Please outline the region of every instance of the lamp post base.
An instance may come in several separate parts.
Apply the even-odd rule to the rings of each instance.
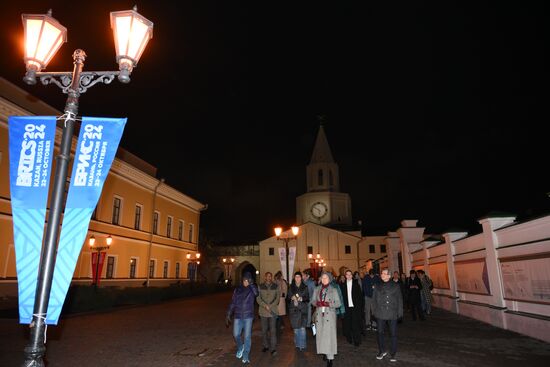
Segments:
[[[43,362],[43,357],[45,354],[46,349],[44,345],[40,346],[30,344],[24,350],[25,359],[22,366],[25,367],[45,367],[44,360]]]

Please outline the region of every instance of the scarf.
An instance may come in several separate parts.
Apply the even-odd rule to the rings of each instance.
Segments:
[[[329,306],[328,302],[325,301],[327,296],[329,285],[322,285],[322,287],[319,293],[319,299],[317,302],[317,307],[329,307]]]

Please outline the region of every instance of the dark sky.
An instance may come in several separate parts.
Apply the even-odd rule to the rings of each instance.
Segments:
[[[351,194],[354,220],[362,219],[369,234],[381,234],[396,229],[403,218],[415,218],[433,234],[454,227],[478,230],[476,219],[492,211],[507,211],[526,217],[549,210],[548,149],[548,101],[548,62],[544,26],[549,20],[542,2],[432,2],[276,2],[198,1],[141,1],[138,11],[155,23],[154,35],[128,85],[96,86],[81,97],[80,114],[91,116],[127,116],[129,120],[120,145],[156,166],[169,184],[209,206],[202,218],[204,234],[218,241],[260,240],[270,235],[273,224],[291,225],[295,217],[295,197],[305,192],[305,167],[310,158],[321,113],[327,117],[326,133],[341,174],[341,190]],[[20,82],[24,72],[20,42],[22,38],[21,13],[45,13],[51,6],[55,18],[68,28],[68,41],[49,65],[49,71],[71,70],[73,49],[81,48],[87,51],[86,70],[116,70],[108,11],[130,9],[134,1],[52,1],[1,2],[0,11],[2,15],[0,75],[62,110],[65,98],[56,87],[38,85],[30,87]]]

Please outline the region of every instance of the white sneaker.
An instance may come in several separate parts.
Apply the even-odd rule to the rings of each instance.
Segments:
[[[244,344],[236,353],[236,358],[240,359],[242,357],[244,350]]]
[[[387,354],[387,352],[382,352],[384,353],[380,353],[375,357],[379,360],[382,360]]]

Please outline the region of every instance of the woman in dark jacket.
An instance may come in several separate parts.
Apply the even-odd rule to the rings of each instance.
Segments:
[[[301,272],[296,272],[288,291],[287,298],[289,302],[289,317],[291,325],[294,330],[295,337],[294,335],[295,346],[301,351],[305,350],[306,346],[306,333],[305,329],[307,325],[308,312],[307,310],[309,303],[309,293],[307,285],[302,280],[302,276]]]
[[[228,308],[226,315],[226,327],[231,323],[231,317],[234,316],[233,331],[233,336],[235,340],[237,348],[236,357],[241,360],[245,364],[249,363],[249,355],[251,348],[251,334],[255,308],[254,309],[255,300],[259,293],[256,286],[253,284],[253,280],[251,274],[245,273],[242,280],[242,285],[237,287],[234,291],[231,303]],[[241,338],[241,334],[244,334],[244,343]]]

